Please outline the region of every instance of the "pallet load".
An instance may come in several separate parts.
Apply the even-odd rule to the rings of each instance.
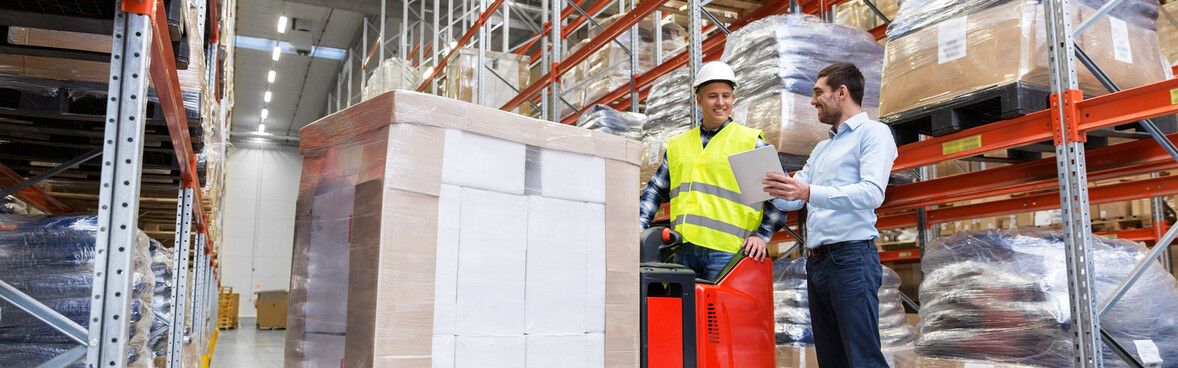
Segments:
[[[837,4],[835,8],[835,23],[843,26],[865,30],[870,30],[877,27],[886,25],[885,21],[879,18],[877,14],[868,7],[866,3],[857,1]],[[890,20],[894,18],[899,7],[896,0],[878,0],[873,3],[882,14]]]
[[[806,258],[792,258],[774,261],[774,302],[778,367],[818,367],[814,350],[814,337],[812,332],[808,300]],[[892,368],[915,367],[916,355],[913,349],[917,338],[916,330],[909,324],[901,301],[899,287],[901,282],[898,273],[883,265],[882,269],[883,277],[878,293],[879,303],[879,332],[884,355]]]
[[[884,70],[884,85],[880,102],[881,121],[897,128],[902,143],[916,140],[916,133],[938,136],[1046,109],[1050,92],[1049,52],[1045,33],[1044,4],[1035,0],[912,0],[903,1],[895,20],[889,25]],[[1110,13],[1076,38],[1076,42],[1122,90],[1164,80],[1166,67],[1159,51],[1155,20],[1158,14],[1157,0],[1131,0],[1114,7]],[[1076,27],[1094,16],[1105,1],[1101,0],[1071,1],[1071,22]],[[1080,89],[1088,96],[1104,95],[1108,92],[1078,60],[1076,69]]]
[[[639,228],[634,220],[639,143],[604,133],[545,122],[488,107],[407,91],[393,91],[324,118],[301,129],[303,173],[296,209],[296,225],[286,352],[286,366],[350,366],[637,367],[639,358],[638,254],[636,245]],[[344,331],[324,332],[343,322]]]
[[[1016,230],[968,231],[934,239],[927,247],[921,265],[926,276],[920,287],[920,335],[916,349],[919,359],[977,360],[989,362],[1050,367],[1072,366],[1074,360],[1069,295],[1063,236],[1059,231],[1031,228],[1020,228]],[[1178,361],[1178,319],[1172,311],[1178,310],[1178,282],[1157,263],[1151,265],[1116,305],[1100,318],[1100,326],[1136,359],[1146,365],[1171,366]],[[1145,255],[1146,247],[1134,242],[1093,237],[1092,257],[1094,300],[1104,301]],[[1103,360],[1106,366],[1127,367],[1106,344],[1103,350]]]
[[[686,69],[678,69],[656,79],[652,85],[647,101],[646,110],[647,119],[643,125],[642,152],[640,159],[640,172],[639,177],[641,185],[646,185],[661,164],[665,153],[667,140],[673,136],[688,130],[692,127],[691,116],[691,106],[696,102],[692,95],[690,75]]]
[[[829,138],[830,125],[819,123],[816,109],[810,103],[817,76],[822,69],[834,63],[847,62],[855,64],[863,73],[866,83],[862,106],[871,118],[875,118],[880,90],[880,74],[883,49],[870,34],[860,30],[823,22],[818,18],[807,15],[785,15],[765,18],[754,22],[730,34],[721,59],[730,64],[736,72],[738,87],[736,92],[737,98],[733,110],[734,121],[763,131],[766,142],[775,146],[780,153],[797,158],[788,162],[793,164],[784,168],[788,171],[799,170],[817,143]]]
[[[221,330],[226,329],[232,329],[237,328],[239,324],[240,304],[240,294],[233,292],[232,287],[221,287],[218,300],[218,317],[217,328]]]
[[[646,120],[646,115],[634,112],[626,112],[618,111],[606,105],[595,105],[588,110],[576,121],[576,126],[591,130],[598,131],[638,141],[642,140],[643,126]]]
[[[631,41],[629,32],[623,32],[564,75],[561,80],[562,96],[577,109],[583,108],[616,89],[630,83],[632,75],[644,73],[656,66],[655,27],[656,20],[652,17],[648,17],[638,22],[638,49],[633,51],[638,55],[638,71],[631,72],[630,51]],[[662,40],[661,47],[665,58],[686,44],[686,34],[680,25],[673,23],[666,23],[659,26]],[[602,28],[590,25],[587,38],[569,49],[565,57],[577,51],[600,33]],[[623,14],[618,14],[599,22],[601,27],[608,27],[621,18]],[[562,118],[574,113],[572,109],[562,103]]]
[[[529,72],[530,58],[512,53],[503,53],[487,50],[482,56],[488,68],[483,68],[483,106],[498,108],[506,104],[529,84]],[[445,67],[445,82],[441,88],[443,96],[461,101],[478,103],[478,75],[479,49],[459,48],[453,57]],[[525,108],[515,108],[513,112],[530,112],[530,104],[524,104]]]
[[[153,336],[149,338],[148,342],[156,368],[166,366],[166,358],[168,354],[169,334],[166,329],[170,327],[166,321],[171,321],[173,317],[172,303],[173,299],[174,261],[174,254],[171,249],[164,248],[160,242],[150,238],[149,252],[151,259],[150,266],[154,282],[151,302],[153,313],[163,318],[152,318],[150,331],[154,332]],[[164,333],[154,334],[158,331],[164,331]]]
[[[0,279],[86,329],[89,325],[96,238],[98,232],[97,217],[92,215],[52,216],[18,215],[0,215]],[[64,352],[80,345],[64,334],[22,310],[6,306],[0,316],[0,360],[6,366],[38,366]],[[128,367],[153,367],[152,352],[148,345],[150,328],[154,319],[152,311],[154,276],[150,265],[149,238],[140,230],[132,250],[136,253],[133,258],[131,289],[131,311],[125,322],[129,324],[129,340],[126,346]]]
[[[374,69],[367,79],[361,95],[361,101],[367,100],[386,92],[396,89],[400,89],[415,90],[422,82],[422,78],[418,69],[408,63],[396,58],[389,58],[379,63],[378,67]]]
[[[1178,18],[1173,18],[1178,12],[1178,2],[1167,2],[1161,8],[1162,14],[1157,21],[1157,32],[1159,39],[1162,52],[1168,65],[1172,66],[1178,63]]]

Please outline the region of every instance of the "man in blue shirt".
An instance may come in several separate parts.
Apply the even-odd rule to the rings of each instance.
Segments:
[[[794,211],[808,204],[806,247],[812,250],[806,264],[810,313],[819,365],[823,367],[888,367],[881,350],[878,326],[878,290],[881,284],[882,268],[874,241],[878,237],[875,210],[882,204],[891,169],[897,154],[893,136],[886,125],[870,119],[861,109],[865,80],[857,67],[849,63],[838,63],[821,70],[813,90],[812,105],[816,107],[820,122],[831,125],[830,138],[817,144],[803,169],[792,177],[770,173],[764,182],[767,192],[774,196],[773,205],[783,210]]]

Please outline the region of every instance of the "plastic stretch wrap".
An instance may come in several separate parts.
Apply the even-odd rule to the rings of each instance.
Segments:
[[[93,216],[48,216],[0,215],[0,278],[14,287],[82,326],[88,329],[93,276],[95,236],[97,232],[97,218]],[[5,303],[0,303],[0,308],[5,308],[0,315],[0,360],[11,366],[36,366],[78,345],[74,341],[32,316]],[[131,312],[127,319],[130,324],[130,339],[127,345],[127,362],[129,367],[150,367],[152,363],[147,341],[153,315],[151,311],[153,275],[148,254],[149,241],[145,233],[139,232],[133,249],[135,253],[132,269],[132,287]]]
[[[483,71],[483,89],[484,106],[498,108],[504,105],[530,84],[529,73],[530,57],[511,53],[505,54],[493,51],[487,51],[482,57],[487,66]],[[456,54],[445,67],[446,80],[444,86],[444,96],[463,101],[477,103],[478,97],[478,72],[479,50],[469,48],[459,48]],[[529,106],[524,110],[530,110],[530,104],[525,103],[520,106]],[[518,107],[514,112],[521,112]]]
[[[895,20],[889,27],[885,59],[884,84],[880,104],[880,115],[885,116],[957,98],[967,98],[979,90],[1022,82],[1030,88],[1049,91],[1050,77],[1043,4],[1035,0],[1012,1],[1008,0],[912,0],[903,1]],[[1155,25],[1158,4],[1152,0],[1129,0],[1112,9],[1111,16],[1102,19],[1076,38],[1076,42],[1120,88],[1128,89],[1163,80],[1166,66],[1162,60]],[[1071,14],[1073,26],[1077,26],[1095,14],[1104,1],[1092,0],[1072,3]],[[1086,68],[1077,64],[1079,87],[1088,96],[1104,95],[1107,91]]]
[[[774,261],[774,296],[776,327],[776,340],[778,345],[809,347],[815,345],[810,320],[807,289],[806,258],[790,258]],[[882,348],[891,367],[914,367],[916,355],[913,349],[917,338],[916,330],[909,324],[899,297],[900,276],[895,272],[884,265],[881,286],[878,292],[879,304],[879,328]]]
[[[1170,17],[1168,17],[1164,14],[1160,15],[1157,20],[1157,34],[1159,38],[1161,49],[1167,65],[1173,65],[1178,62],[1178,24],[1176,24],[1177,18],[1171,18],[1178,15],[1178,2],[1170,2],[1163,5],[1163,10],[1169,13]]]
[[[641,158],[640,179],[644,185],[654,174],[661,163],[666,147],[666,141],[673,136],[691,128],[691,107],[695,102],[691,89],[690,73],[685,69],[677,69],[655,80],[648,95],[646,109],[647,119],[643,126],[643,150]]]
[[[422,82],[421,76],[419,70],[415,67],[397,58],[388,58],[381,62],[377,68],[370,74],[366,81],[361,97],[361,101],[371,99],[371,98],[394,89],[416,89]]]
[[[170,321],[173,319],[172,306],[174,271],[173,267],[174,254],[171,249],[166,249],[157,241],[151,238],[149,250],[151,258],[150,266],[154,280],[151,303],[153,312]],[[153,358],[164,357],[167,353],[169,334],[165,332],[154,338],[150,338],[148,343],[151,349]],[[158,318],[153,318],[150,331],[154,332],[168,328],[168,325]]]
[[[828,138],[829,125],[819,123],[816,110],[809,103],[817,76],[822,69],[834,63],[847,62],[855,64],[863,73],[866,84],[862,105],[871,117],[876,117],[880,87],[879,81],[882,67],[883,49],[871,35],[861,30],[822,22],[818,18],[807,15],[785,15],[770,17],[753,22],[732,34],[728,39],[722,59],[734,68],[738,81],[737,98],[734,108],[734,119],[743,124],[763,131],[767,143],[774,145],[782,153],[808,156],[817,143]]]
[[[636,225],[632,220],[636,205],[638,143],[602,132],[546,122],[488,107],[397,89],[311,123],[300,131],[303,168],[296,210],[295,238],[287,328],[286,365],[311,367],[380,365],[381,361],[433,367],[526,365],[538,367],[567,366],[571,359],[585,366],[614,367],[637,366],[637,337],[637,289],[627,287],[637,283]]]
[[[604,105],[596,105],[592,107],[577,121],[576,126],[607,133],[638,141],[642,140],[643,130],[643,126],[646,120],[646,115],[633,112],[622,112]]]
[[[843,26],[865,30],[870,30],[874,28],[886,24],[863,2],[855,1],[837,4],[835,8],[835,23]],[[896,0],[878,0],[873,2],[876,7],[889,19],[894,19],[898,9],[898,4]]]
[[[928,245],[922,263],[925,276],[920,288],[921,311],[920,338],[916,345],[919,356],[975,359],[1056,367],[1071,366],[1073,357],[1070,327],[1071,322],[1064,245],[1061,232],[1035,228],[1019,228],[1014,230],[960,232],[952,236],[937,238]],[[1140,361],[1135,340],[1151,340],[1161,354],[1165,367],[1178,362],[1178,316],[1171,312],[1178,310],[1178,283],[1157,263],[1151,265],[1137,282],[1101,321],[1101,327]],[[1145,248],[1137,243],[1093,237],[1094,299],[1103,302],[1145,254]],[[1106,345],[1102,359],[1107,366],[1126,366]]]

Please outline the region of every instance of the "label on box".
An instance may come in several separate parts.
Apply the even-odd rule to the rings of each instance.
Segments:
[[[655,149],[655,147],[652,147],[647,163],[652,164],[653,164],[658,162],[658,153],[659,155],[658,149]]]
[[[1147,367],[1159,367],[1163,362],[1159,352],[1158,348],[1152,340],[1134,340],[1139,356],[1143,365]]]
[[[1127,25],[1125,21],[1109,16],[1109,19],[1115,60],[1127,63],[1133,63]]]
[[[967,17],[963,16],[958,18],[947,20],[938,25],[938,63],[941,64],[967,56],[966,55],[966,45]]]

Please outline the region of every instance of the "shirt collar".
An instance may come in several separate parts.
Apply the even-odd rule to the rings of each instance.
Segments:
[[[718,132],[720,131],[733,121],[731,117],[729,119],[718,128],[715,130],[707,130],[703,125],[702,118],[700,121],[700,131],[703,133],[709,133],[713,134]]]
[[[868,120],[867,112],[861,112],[853,116],[845,121],[841,124],[839,126],[840,131],[852,131],[856,129],[861,125]],[[839,133],[834,130],[833,126],[828,132],[829,136],[832,138]]]

